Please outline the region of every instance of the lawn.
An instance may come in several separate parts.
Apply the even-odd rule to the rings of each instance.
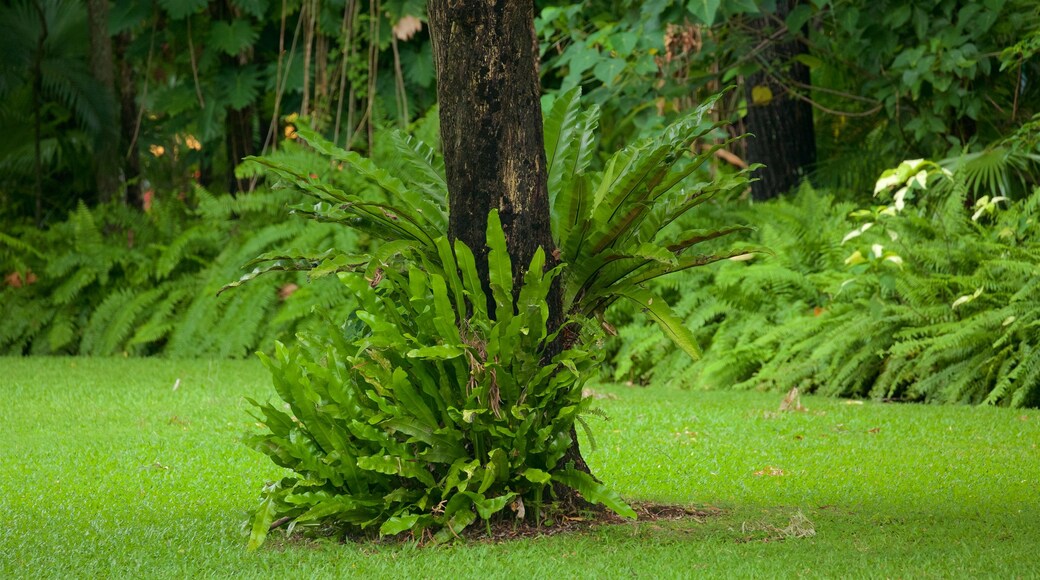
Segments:
[[[719,516],[601,527],[592,531],[517,541],[419,548],[407,544],[274,543],[248,553],[240,525],[265,481],[279,477],[279,470],[237,440],[253,426],[244,397],[273,397],[265,371],[257,362],[173,361],[152,359],[0,358],[0,392],[8,402],[0,411],[0,577],[402,577],[702,577],[820,576],[923,577],[1026,577],[1040,575],[1040,411],[903,405],[802,397],[805,412],[777,412],[781,397],[774,394],[685,391],[661,386],[646,389],[612,385],[594,387],[610,420],[590,418],[599,447],[586,455],[595,472],[627,498],[719,508]]]

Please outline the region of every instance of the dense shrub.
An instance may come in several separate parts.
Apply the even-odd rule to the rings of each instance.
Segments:
[[[293,196],[287,192],[260,192],[234,199],[229,196],[214,197],[198,188],[190,200],[170,199],[156,202],[147,214],[117,204],[90,209],[81,204],[68,220],[46,230],[24,229],[0,239],[0,264],[7,277],[0,291],[0,315],[6,322],[0,330],[0,352],[7,354],[34,354],[145,355],[243,357],[304,326],[317,324],[311,308],[332,311],[344,307],[349,299],[330,279],[307,285],[301,273],[269,279],[233,294],[216,295],[223,285],[244,275],[241,265],[259,253],[282,247],[356,246],[358,238],[353,232],[300,219],[284,220],[284,208]]]
[[[497,214],[491,214],[488,233],[495,311],[489,314],[471,250],[457,241],[453,251],[444,237],[437,239],[444,268],[421,257],[396,255],[368,266],[368,272],[344,275],[344,282],[363,303],[342,331],[332,331],[329,343],[301,337],[299,345],[278,348],[274,358],[264,357],[280,397],[289,404],[292,416],[269,404],[260,406],[268,432],[248,438],[251,445],[295,473],[265,488],[265,498],[253,521],[251,545],[261,544],[276,516],[291,518],[295,526],[324,522],[354,533],[366,530],[386,535],[432,529],[440,540],[449,539],[479,518],[487,520],[509,506],[519,519],[530,509],[536,521],[553,482],[577,488],[584,497],[632,518],[636,515],[619,497],[589,475],[561,462],[572,443],[572,428],[592,399],[582,399],[581,386],[593,373],[593,354],[583,344],[561,352],[546,363],[542,359],[557,333],[548,333],[546,295],[560,267],[544,272],[545,256],[540,249],[529,266],[523,287],[513,291],[509,256]]]
[[[392,173],[374,161],[337,147],[303,126],[298,134],[319,152],[361,176],[383,193],[374,199],[364,188],[345,189],[313,176],[288,159],[260,158],[253,161],[315,199],[307,210],[313,217],[357,229],[381,240],[362,256],[332,246],[317,256],[285,254],[262,256],[266,269],[335,270],[362,307],[346,322],[317,335],[300,335],[300,346],[281,348],[268,365],[292,416],[269,404],[260,405],[265,433],[248,438],[252,445],[295,473],[266,488],[253,520],[251,545],[260,545],[272,524],[325,525],[347,532],[377,531],[382,535],[429,530],[439,539],[450,538],[479,518],[487,521],[510,504],[516,518],[540,522],[541,505],[561,499],[560,489],[573,488],[588,502],[601,503],[622,515],[635,516],[630,507],[564,455],[575,443],[573,426],[587,406],[580,387],[595,374],[600,333],[611,326],[602,318],[607,307],[621,299],[635,304],[683,351],[696,356],[696,343],[665,301],[644,286],[667,274],[715,262],[747,250],[696,254],[690,249],[744,228],[679,229],[667,227],[717,194],[747,185],[743,175],[709,175],[703,166],[714,150],[690,154],[692,142],[714,135],[717,125],[705,117],[710,103],[653,136],[617,151],[600,169],[593,164],[597,109],[582,110],[577,89],[557,98],[544,119],[553,242],[557,247],[537,251],[521,287],[514,289],[510,259],[496,212],[488,217],[490,308],[470,249],[447,241],[448,194],[440,156],[422,140],[396,135],[398,170]],[[562,329],[547,329],[549,287],[558,276],[567,320]],[[547,250],[563,263],[545,272]]]
[[[706,350],[704,359],[690,364],[638,322],[621,325],[612,358],[615,379],[640,381],[673,380],[703,388],[800,388],[825,394],[943,402],[987,403],[1014,406],[1040,406],[1040,358],[1037,354],[1038,284],[1040,280],[1040,240],[1036,232],[1040,191],[1036,189],[1035,122],[991,149],[934,163],[919,160],[905,163],[881,177],[877,193],[886,204],[858,210],[805,186],[796,197],[743,208],[719,208],[722,213],[737,214],[760,227],[755,240],[774,251],[749,262],[728,263],[716,270],[704,270],[660,290],[665,295],[687,293],[675,307]]]

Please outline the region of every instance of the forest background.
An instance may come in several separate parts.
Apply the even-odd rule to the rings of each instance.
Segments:
[[[704,356],[694,362],[628,307],[615,307],[603,321],[608,378],[642,384],[671,380],[696,388],[777,388],[901,400],[1040,406],[1040,238],[1037,233],[1040,130],[1040,8],[1025,0],[894,2],[618,1],[536,2],[544,109],[579,86],[584,106],[599,109],[599,138],[592,164],[602,164],[627,142],[650,136],[731,85],[710,111],[718,127],[694,148],[723,147],[689,179],[705,181],[764,163],[751,187],[717,197],[675,226],[688,230],[747,223],[754,231],[714,242],[723,250],[750,243],[766,249],[655,285],[693,333]],[[332,248],[367,250],[373,240],[341,226],[284,216],[287,205],[307,214],[303,195],[245,157],[262,155],[345,190],[381,195],[366,179],[301,143],[295,130],[305,126],[391,170],[408,171],[397,150],[404,133],[437,148],[435,77],[425,4],[417,1],[251,0],[64,1],[22,0],[0,8],[0,124],[6,137],[0,145],[0,316],[2,353],[246,357],[296,333],[343,320],[358,305],[331,274],[336,268],[265,276],[218,296],[219,289],[249,273],[241,267],[258,255],[296,256]]]

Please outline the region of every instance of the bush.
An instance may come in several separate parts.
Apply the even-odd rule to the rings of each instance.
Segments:
[[[558,98],[544,119],[553,242],[562,265],[545,272],[545,249],[536,253],[521,289],[512,289],[511,266],[497,214],[488,217],[490,287],[495,306],[490,312],[469,248],[447,243],[447,193],[441,160],[430,145],[398,134],[394,139],[401,162],[393,174],[369,159],[337,147],[303,126],[299,136],[335,164],[343,164],[381,192],[374,198],[368,189],[345,189],[314,177],[291,161],[267,158],[253,160],[315,199],[307,208],[312,217],[358,229],[383,241],[368,255],[351,254],[333,246],[317,256],[283,254],[260,257],[268,269],[336,270],[363,307],[334,337],[300,336],[301,346],[280,349],[268,363],[291,416],[270,405],[261,405],[268,433],[248,438],[252,445],[295,474],[265,488],[261,505],[253,517],[251,546],[260,545],[273,522],[329,526],[351,533],[377,531],[383,535],[431,530],[439,540],[451,537],[479,518],[487,520],[510,504],[518,517],[539,521],[542,506],[568,488],[627,517],[635,514],[617,496],[563,457],[574,446],[573,426],[587,406],[580,386],[591,377],[605,310],[621,298],[639,306],[683,351],[695,356],[697,346],[663,299],[644,288],[650,280],[747,252],[692,254],[687,251],[743,227],[687,230],[666,227],[716,194],[747,185],[743,175],[709,176],[702,167],[714,151],[689,156],[692,141],[714,135],[716,124],[704,118],[710,103],[656,135],[618,151],[599,170],[592,166],[597,110],[581,110],[577,89]],[[559,276],[567,322],[562,331],[546,329],[549,284]]]
[[[436,239],[446,269],[425,260],[395,256],[369,265],[367,274],[346,274],[343,281],[363,302],[355,317],[327,344],[302,337],[300,345],[289,348],[279,345],[274,358],[262,357],[272,373],[278,393],[291,409],[292,417],[270,405],[260,405],[269,432],[249,438],[249,443],[295,474],[267,487],[252,527],[251,546],[260,545],[275,517],[290,517],[296,526],[328,521],[350,533],[378,530],[382,536],[433,529],[439,541],[453,537],[479,517],[486,520],[509,506],[520,519],[531,509],[537,522],[551,482],[574,487],[589,501],[603,503],[623,516],[636,517],[631,508],[589,475],[560,462],[572,444],[571,428],[590,402],[581,396],[581,385],[594,373],[593,353],[582,345],[562,352],[543,365],[543,357],[557,335],[547,333],[547,292],[560,267],[544,272],[545,256],[540,249],[530,264],[523,287],[513,296],[509,255],[496,213],[490,215],[488,233],[495,313],[489,313],[470,249],[457,241],[453,252],[444,237]]]
[[[331,280],[304,286],[304,275],[268,279],[236,294],[216,296],[222,285],[243,275],[242,263],[258,253],[284,245],[303,247],[357,244],[354,232],[303,220],[284,221],[282,209],[291,198],[286,192],[258,192],[235,200],[229,196],[214,197],[198,187],[190,203],[173,197],[158,203],[146,214],[116,204],[91,209],[81,204],[67,220],[47,230],[23,229],[14,237],[0,237],[0,263],[9,280],[0,290],[0,314],[7,322],[0,330],[0,354],[28,354],[141,355],[242,357],[315,321],[310,313],[313,305],[332,312],[345,306],[348,299]]]
[[[690,228],[703,227],[712,222],[740,222],[756,224],[751,241],[768,250],[755,254],[738,255],[711,269],[700,269],[656,283],[655,290],[675,305],[675,311],[695,337],[705,354],[701,362],[690,361],[626,308],[619,308],[610,314],[619,321],[618,336],[608,346],[612,378],[640,384],[667,381],[686,387],[725,388],[750,376],[769,359],[770,351],[748,348],[757,339],[790,319],[799,319],[829,304],[831,289],[843,279],[841,271],[844,254],[837,242],[853,223],[845,215],[855,207],[805,185],[794,196],[758,205],[729,199],[713,205],[684,226]],[[728,248],[725,244],[717,250],[724,253]]]
[[[749,221],[762,224],[756,240],[776,253],[750,262],[731,263],[658,290],[663,294],[687,292],[675,307],[706,350],[703,359],[691,364],[646,331],[644,323],[629,323],[618,329],[622,339],[612,358],[615,378],[674,380],[706,388],[800,388],[825,394],[947,403],[980,403],[1019,406],[1040,406],[1040,358],[1037,354],[1038,286],[1040,279],[1040,240],[1036,233],[1040,192],[1035,186],[1034,122],[1022,133],[982,154],[970,154],[935,163],[915,160],[888,172],[879,180],[878,194],[889,199],[887,204],[859,210],[804,187],[797,196],[737,211]],[[708,290],[697,294],[685,290],[694,286]]]

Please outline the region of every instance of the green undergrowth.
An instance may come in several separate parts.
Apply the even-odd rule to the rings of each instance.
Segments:
[[[271,577],[289,573],[296,577],[576,577],[649,575],[657,577],[864,576],[876,577],[967,576],[1026,577],[1036,572],[1030,556],[1040,545],[1040,410],[864,403],[821,397],[801,397],[805,411],[779,412],[780,395],[749,392],[696,392],[663,385],[648,387],[594,386],[597,403],[611,419],[591,421],[598,448],[587,453],[592,469],[628,500],[665,502],[720,509],[720,514],[699,520],[641,522],[503,543],[480,542],[423,548],[394,542],[349,544],[275,540],[257,552],[248,552],[241,524],[257,500],[257,478],[276,479],[284,474],[264,457],[242,446],[240,436],[256,429],[244,397],[275,400],[266,371],[254,361],[177,361],[152,359],[0,358],[0,393],[13,402],[0,410],[5,444],[0,449],[0,577]]]

